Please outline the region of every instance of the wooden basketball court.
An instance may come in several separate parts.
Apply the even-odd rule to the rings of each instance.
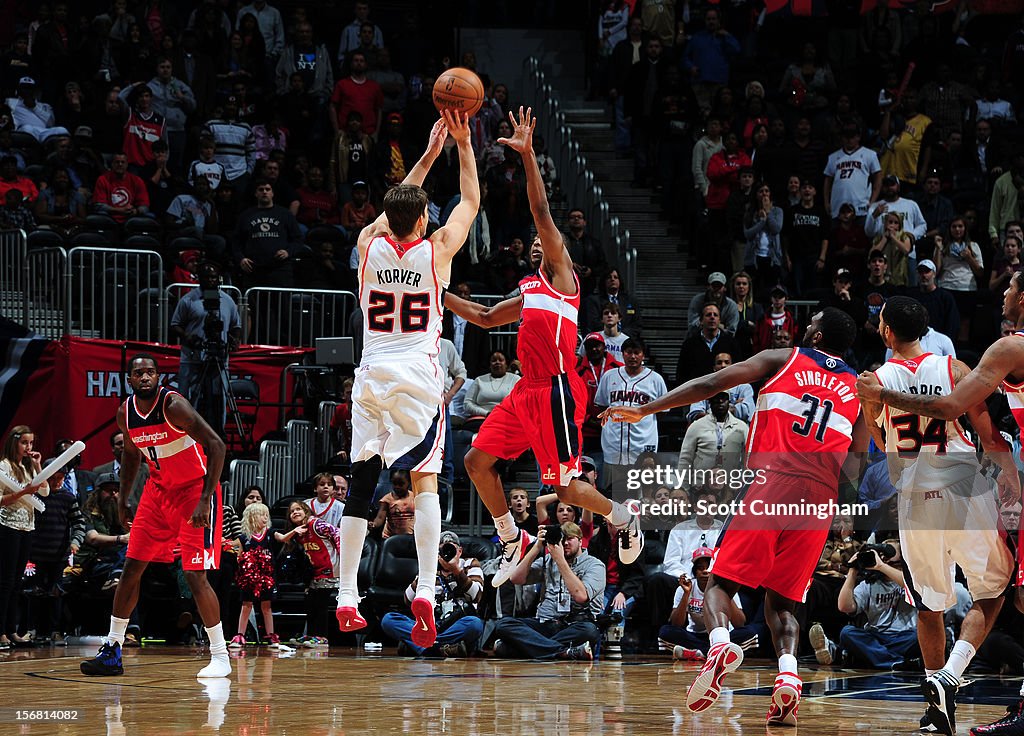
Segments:
[[[348,649],[300,650],[288,657],[252,647],[233,661],[233,677],[199,683],[194,676],[207,659],[201,650],[160,646],[127,651],[124,677],[91,679],[80,674],[77,661],[94,653],[94,648],[16,650],[0,654],[0,733],[86,735],[213,733],[258,735],[292,733],[327,736],[368,733],[544,735],[595,734],[688,734],[712,736],[765,733],[764,718],[775,672],[767,661],[752,661],[730,678],[718,706],[696,717],[686,711],[681,697],[699,667],[656,658],[628,658],[621,662],[547,663],[490,659],[431,661],[395,657],[389,652],[372,656]],[[802,671],[805,684],[798,729],[808,734],[913,733],[924,710],[915,678],[861,671],[809,668]],[[1021,678],[985,677],[962,690],[957,715],[961,734],[973,725],[994,720],[1017,695]],[[39,713],[58,720],[38,721]]]

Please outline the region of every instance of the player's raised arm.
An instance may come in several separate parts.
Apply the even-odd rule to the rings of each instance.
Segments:
[[[480,206],[480,189],[475,157],[471,143],[471,133],[468,123],[468,116],[445,109],[443,114],[448,133],[456,140],[459,155],[460,171],[460,200],[452,212],[444,226],[435,231],[431,239],[434,246],[451,257],[461,248],[478,214]]]
[[[210,527],[210,500],[219,481],[223,467],[226,449],[223,441],[209,425],[184,398],[171,394],[165,404],[166,418],[168,422],[184,431],[204,448],[207,459],[206,473],[201,498],[192,516],[191,523],[197,527]]]
[[[433,164],[441,153],[448,131],[443,117],[434,123],[429,137],[427,148],[419,160],[408,173],[402,184],[421,186]],[[362,229],[357,239],[357,246],[360,263],[365,256],[366,248],[374,238],[386,235],[389,231],[389,225],[386,214],[383,210],[380,215],[371,223]]]
[[[547,197],[547,193],[533,147],[532,138],[536,123],[531,107],[525,110],[520,106],[518,120],[511,111],[509,117],[514,130],[512,138],[499,138],[497,142],[510,147],[517,151],[522,157],[527,181],[527,193],[532,215],[542,246],[545,264],[554,270],[553,286],[561,291],[568,293],[572,291],[572,262],[564,243],[563,235],[555,224],[551,215]],[[559,284],[562,279],[568,280]]]
[[[976,368],[959,381],[948,396],[937,396],[906,394],[884,388],[873,374],[868,372],[861,373],[857,382],[858,395],[862,401],[880,402],[898,409],[921,415],[952,421],[964,414],[972,407],[986,400],[1018,366],[1024,365],[1024,340],[1011,336],[1000,339],[985,352]]]
[[[731,365],[719,371],[695,378],[677,387],[663,396],[643,406],[635,407],[610,407],[600,414],[600,418],[605,421],[636,422],[646,416],[706,399],[743,383],[752,383],[764,380],[780,370],[793,355],[793,349],[777,349],[762,351],[745,361]]]
[[[446,291],[444,298],[444,306],[458,316],[480,327],[489,328],[503,325],[515,322],[518,318],[522,307],[523,297],[519,296],[504,300],[490,307],[486,307],[478,303],[466,300]]]

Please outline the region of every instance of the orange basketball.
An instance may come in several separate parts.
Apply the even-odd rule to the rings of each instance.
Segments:
[[[460,67],[455,67],[442,72],[435,81],[432,94],[434,103],[439,112],[448,109],[454,112],[463,112],[471,116],[475,115],[481,108],[484,97],[484,87],[479,77],[471,70]]]

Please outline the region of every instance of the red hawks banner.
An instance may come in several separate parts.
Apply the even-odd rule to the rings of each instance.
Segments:
[[[157,359],[164,384],[176,388],[179,353],[177,346],[85,339],[66,336],[58,342],[29,337],[1,340],[0,347],[6,353],[0,357],[0,425],[5,427],[4,436],[14,424],[28,425],[36,433],[35,446],[46,458],[59,438],[82,439],[88,447],[83,454],[82,467],[91,468],[112,460],[109,437],[115,426],[117,408],[131,392],[124,369],[128,359],[137,352],[150,353]],[[281,379],[285,366],[302,361],[309,348],[244,346],[230,355],[229,371],[231,378],[251,378],[259,385],[261,404],[270,404],[258,410],[253,435],[255,441],[278,427]]]

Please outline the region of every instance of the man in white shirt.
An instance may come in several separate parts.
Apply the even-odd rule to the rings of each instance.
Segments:
[[[755,408],[753,388],[751,384],[739,384],[728,391],[729,401],[729,412],[738,419],[749,424]],[[708,400],[703,400],[692,405],[686,419],[692,423],[710,411],[710,405]],[[732,355],[726,351],[714,355],[714,372],[719,371],[733,363]]]
[[[642,406],[667,393],[667,387],[662,376],[642,364],[647,349],[640,338],[629,338],[622,346],[623,366],[606,371],[601,377],[595,397],[595,410],[599,413],[609,406]],[[609,422],[602,427],[602,447],[605,465],[604,478],[606,489],[617,490],[624,487],[626,472],[643,451],[658,451],[658,428],[656,419],[652,415],[632,424]]]
[[[9,98],[6,105],[10,108],[16,131],[28,133],[41,143],[54,135],[70,136],[69,132],[65,127],[55,126],[55,119],[52,107],[48,104],[37,101],[38,86],[32,77],[22,77],[19,81],[17,88],[17,98]]]
[[[841,133],[842,147],[830,155],[824,171],[824,200],[830,203],[830,211],[833,219],[838,218],[840,205],[848,202],[854,205],[858,218],[866,215],[870,204],[877,200],[881,181],[881,167],[877,154],[872,150],[860,146],[861,133],[859,127],[855,122],[844,126]]]

